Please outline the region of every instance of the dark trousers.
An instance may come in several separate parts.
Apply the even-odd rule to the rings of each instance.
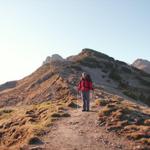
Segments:
[[[90,91],[82,91],[81,94],[83,102],[83,110],[89,110],[90,106],[90,99],[89,95]]]

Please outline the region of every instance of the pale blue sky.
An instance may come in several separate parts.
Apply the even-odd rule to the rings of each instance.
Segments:
[[[79,53],[84,48],[91,48],[100,51],[120,60],[131,63],[137,58],[142,58],[150,60],[150,0],[0,0],[0,71],[1,69],[0,78],[0,83],[2,83],[11,80],[19,79],[29,74],[41,65],[46,56],[56,53],[58,53],[64,57]]]

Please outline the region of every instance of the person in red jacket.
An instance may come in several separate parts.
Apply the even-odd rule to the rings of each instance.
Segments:
[[[81,79],[78,85],[78,91],[81,91],[81,95],[83,102],[83,110],[81,111],[89,111],[90,105],[90,90],[93,90],[93,87],[91,78],[89,74],[86,74],[85,72],[83,73],[82,74]]]

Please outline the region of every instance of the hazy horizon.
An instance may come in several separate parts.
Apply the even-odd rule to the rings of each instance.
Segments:
[[[149,51],[150,45],[149,41],[150,41],[150,0],[128,0],[124,1],[116,0],[108,0],[110,1],[102,0],[60,0],[18,0],[8,0],[4,1],[0,0],[1,3],[0,8],[0,18],[1,16],[0,25],[0,65],[1,71],[0,80],[0,84],[8,81],[20,79],[31,73],[40,66],[47,56],[57,53],[64,57],[65,57],[79,53],[84,48],[90,48],[99,51],[124,62],[131,64],[135,59],[140,58],[145,59],[150,61],[150,55]]]

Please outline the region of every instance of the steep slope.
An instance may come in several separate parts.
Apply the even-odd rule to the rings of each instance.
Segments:
[[[59,62],[54,62],[51,64],[46,64],[42,66],[29,76],[19,81],[17,81],[17,85],[15,88],[7,89],[6,89],[0,93],[0,106],[7,106],[25,103],[25,104],[32,103],[38,103],[52,99],[61,99],[65,98],[64,96],[67,92],[69,95],[68,85],[65,80],[61,77],[61,73],[63,75],[64,70],[63,70],[65,65],[68,65],[64,63],[66,62],[60,64]]]
[[[134,67],[144,71],[145,72],[149,73],[150,75],[150,61],[142,59],[138,59],[136,60],[132,63],[132,67],[133,65]]]

